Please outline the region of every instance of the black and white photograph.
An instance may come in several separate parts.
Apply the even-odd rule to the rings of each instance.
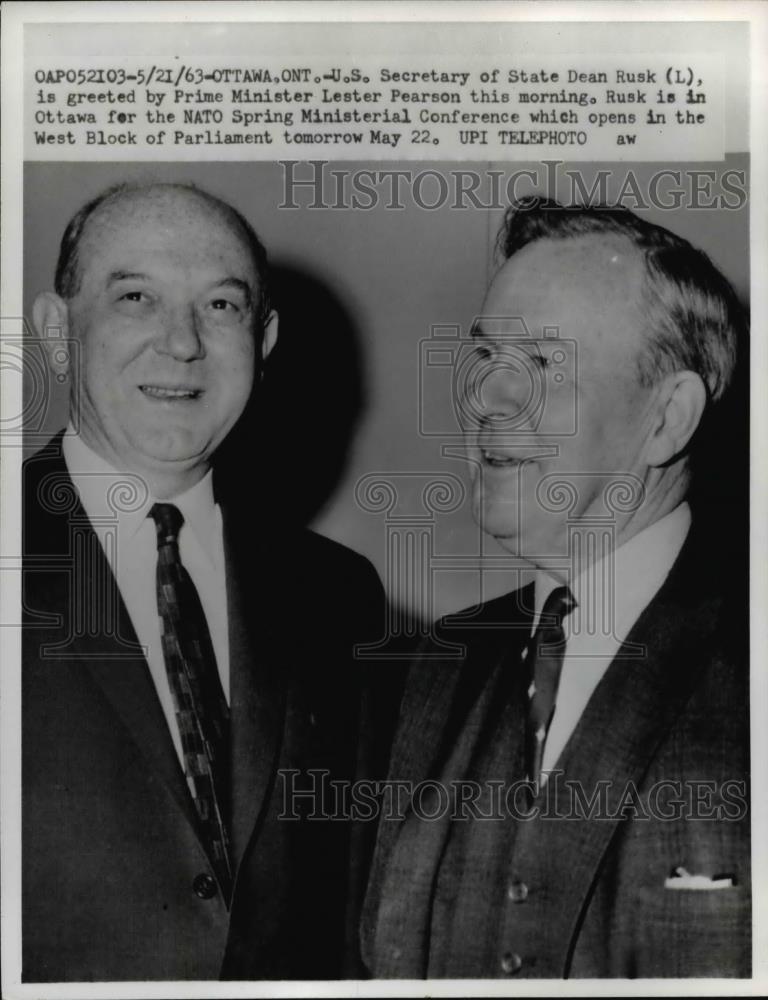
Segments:
[[[4,4],[3,30],[1,549],[2,995],[15,998],[188,996],[759,995],[767,981],[765,833],[765,476],[763,468],[766,223],[766,7],[750,3],[123,4]]]

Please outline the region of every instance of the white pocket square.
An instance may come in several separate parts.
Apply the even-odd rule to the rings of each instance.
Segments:
[[[686,890],[716,890],[730,888],[735,885],[735,879],[733,875],[727,874],[720,874],[712,876],[689,873],[683,866],[678,866],[673,871],[671,875],[665,879],[664,885],[665,889]]]

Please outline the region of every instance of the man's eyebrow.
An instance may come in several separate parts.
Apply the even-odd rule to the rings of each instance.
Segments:
[[[228,276],[213,283],[211,287],[227,287],[237,289],[243,292],[250,303],[252,298],[252,290],[250,284],[245,280],[232,276]]]
[[[469,331],[470,338],[486,338],[498,343],[531,343],[538,344],[542,342],[546,343],[546,338],[531,332],[525,327],[521,332],[516,325],[517,317],[479,317],[473,321]]]
[[[149,280],[147,275],[142,273],[121,271],[114,271],[109,273],[107,280],[107,284],[110,284],[124,280]]]

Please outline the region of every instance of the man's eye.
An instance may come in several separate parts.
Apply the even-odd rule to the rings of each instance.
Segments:
[[[223,311],[235,311],[240,308],[234,303],[228,300],[219,298],[212,301],[211,305],[213,309]]]
[[[475,357],[480,360],[489,360],[493,357],[492,350],[487,345],[481,344],[477,344],[474,349]]]
[[[145,293],[141,291],[130,291],[125,293],[121,296],[121,300],[126,301],[134,302],[138,302],[145,301],[146,299]]]

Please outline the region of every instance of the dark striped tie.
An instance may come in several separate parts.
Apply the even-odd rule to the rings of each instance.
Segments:
[[[184,519],[177,507],[167,503],[155,503],[149,513],[156,523],[158,551],[156,583],[163,652],[181,740],[185,772],[191,788],[204,842],[226,900],[230,897],[232,878],[228,833],[229,773],[229,710],[222,688],[209,631],[198,593],[180,558],[178,538]]]
[[[563,619],[575,608],[576,603],[568,587],[563,586],[552,591],[544,604],[538,627],[528,646],[526,663],[531,681],[528,691],[529,702],[526,729],[526,748],[527,776],[530,781],[538,783],[540,777],[545,743],[554,712],[565,648],[565,635],[562,625]]]

